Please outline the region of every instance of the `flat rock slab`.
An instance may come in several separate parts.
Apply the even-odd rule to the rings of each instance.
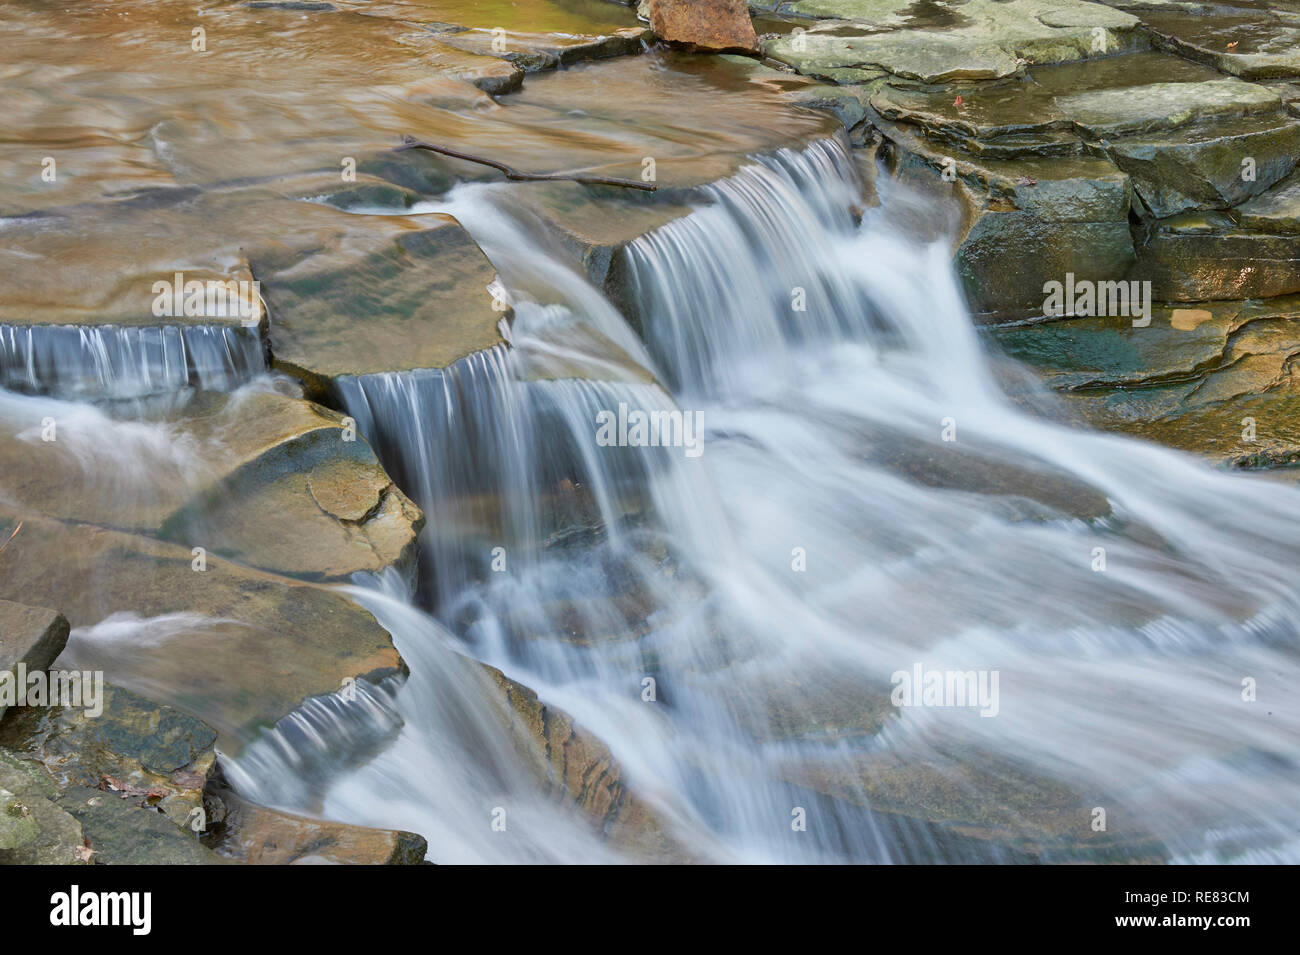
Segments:
[[[272,316],[270,335],[275,364],[324,389],[335,376],[443,367],[468,354],[503,343],[500,323],[506,316],[489,291],[497,272],[468,233],[450,216],[351,216],[356,222],[329,229],[334,245],[304,259],[293,250],[270,249],[254,255],[253,265],[262,281]],[[304,202],[303,219],[348,216],[323,206],[317,214]]]
[[[1197,4],[1195,10],[1163,9],[1133,9],[1135,13],[1162,44],[1184,56],[1207,63],[1224,72],[1248,79],[1258,79],[1300,76],[1300,17],[1281,9],[1250,8],[1229,4]]]
[[[842,36],[827,27],[814,27],[802,35],[773,37],[763,43],[763,54],[794,67],[799,73],[818,78],[834,78],[829,71],[850,68],[883,70],[896,76],[932,83],[960,80],[996,79],[1012,75],[1020,69],[1015,56],[995,45],[940,33],[913,31],[893,33],[869,33],[859,36]]]
[[[1125,88],[1096,90],[1058,96],[1056,104],[1084,134],[1094,138],[1112,137],[1174,129],[1195,120],[1233,119],[1252,114],[1278,114],[1282,104],[1280,95],[1273,89],[1231,78],[1193,83],[1153,83]]]
[[[248,741],[314,696],[336,692],[347,678],[379,681],[406,671],[389,635],[368,612],[334,590],[248,569],[208,554],[204,570],[197,570],[191,548],[110,530],[23,515],[21,529],[0,556],[0,595],[61,605],[74,629],[64,653],[68,668],[104,671],[106,681],[179,708],[217,729],[222,750],[235,755]],[[19,518],[1,520],[0,533],[7,537]]]
[[[837,16],[800,33],[767,39],[762,52],[810,76],[824,76],[831,69],[875,67],[897,76],[929,83],[997,79],[1015,74],[1028,64],[1062,63],[1146,47],[1135,16],[1099,4],[1070,0],[975,0],[949,5],[953,20],[914,27],[906,19],[896,29],[883,29],[901,15],[892,5],[881,11],[884,20],[873,19],[870,9],[860,23],[853,15],[857,7],[826,0],[800,12],[823,17]]]
[[[504,28],[456,30],[438,34],[446,45],[471,53],[502,58],[529,73],[595,59],[639,53],[643,43],[651,34],[643,27],[635,26],[617,30],[608,35],[564,35],[515,32]]]

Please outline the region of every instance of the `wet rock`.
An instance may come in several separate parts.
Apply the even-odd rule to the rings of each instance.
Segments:
[[[844,87],[830,86],[791,72],[779,70],[752,58],[739,56],[724,56],[723,59],[745,73],[752,83],[777,91],[789,103],[808,108],[828,111],[838,118],[847,131],[852,131],[866,119],[866,105],[871,87],[862,85],[884,77],[883,71],[854,71],[856,78],[840,77],[840,81],[849,84]]]
[[[235,862],[256,865],[299,865],[322,864],[372,865],[422,865],[428,852],[426,840],[417,834],[398,830],[376,829],[303,817],[260,806],[241,797],[228,787],[219,787],[214,794],[225,807],[225,817],[203,841],[220,856]]]
[[[822,759],[792,760],[785,772],[786,778],[821,794],[906,822],[925,826],[930,846],[956,837],[957,843],[943,850],[950,860],[965,840],[997,846],[1010,855],[1007,861],[1074,862],[1161,861],[1164,854],[1159,841],[1136,825],[1128,814],[1112,810],[1106,831],[1094,832],[1089,822],[1096,799],[991,755],[968,751],[958,754],[928,752],[921,758],[909,758],[905,753],[887,752],[847,756],[831,754]]]
[[[606,35],[535,34],[475,29],[440,34],[442,41],[448,45],[471,53],[502,58],[530,73],[585,61],[641,53],[642,44],[649,36],[649,31],[642,27],[628,27]]]
[[[899,124],[882,124],[896,169],[905,174],[910,168],[940,186],[948,175],[966,213],[955,244],[955,265],[978,322],[1042,314],[1046,282],[1063,281],[1067,272],[1096,281],[1125,274],[1135,258],[1128,220],[1130,188],[1128,177],[1109,162],[1086,158],[986,160],[952,148],[938,147]]]
[[[624,781],[620,765],[601,741],[577,725],[566,713],[539,700],[536,693],[491,667],[483,667],[488,676],[499,689],[506,708],[504,713],[515,739],[517,751],[535,770],[556,798],[572,804],[590,818],[612,846],[635,854],[643,860],[668,863],[690,861],[693,855],[668,833],[665,823]]]
[[[1275,297],[1300,292],[1300,271],[1294,267],[1300,256],[1300,235],[1267,234],[1233,228],[1229,219],[1214,220],[1198,214],[1187,214],[1154,223],[1137,247],[1138,259],[1128,274],[1130,280],[1151,282],[1155,300],[1170,302],[1191,302]]]
[[[1284,10],[1249,4],[1197,4],[1192,8],[1171,4],[1143,3],[1139,0],[1130,7],[1161,45],[1186,57],[1206,63],[1223,72],[1249,79],[1300,76],[1300,24],[1295,15]]]
[[[82,407],[39,401],[13,401],[7,409],[10,428],[0,428],[0,488],[11,506],[59,518],[155,534],[182,544],[197,545],[248,565],[310,579],[345,579],[358,571],[377,572],[391,566],[408,575],[414,570],[416,537],[424,519],[383,470],[369,445],[335,413],[291,395],[267,389],[247,389],[232,395],[211,392],[177,396],[151,412],[155,420],[122,420]],[[57,441],[40,441],[41,422],[48,415],[58,423]]]
[[[223,751],[236,755],[249,740],[312,697],[338,691],[346,678],[377,682],[406,670],[387,633],[370,614],[336,591],[245,568],[209,554],[200,563],[191,548],[111,530],[23,515],[21,530],[0,555],[0,598],[16,596],[62,606],[73,629],[63,661],[68,668],[103,670],[107,681],[174,706],[215,728]],[[0,533],[7,537],[20,518],[0,518]]]
[[[1041,314],[1045,284],[1073,273],[1077,280],[1103,281],[1124,273],[1134,258],[1132,242],[1126,222],[1084,222],[1065,225],[1020,212],[990,212],[982,216],[966,234],[955,257],[958,272],[978,314],[975,318],[996,320],[1016,315]]]
[[[409,578],[414,573],[418,533],[424,522],[422,514],[386,474],[368,443],[346,427],[338,415],[311,404],[266,393],[255,393],[230,402],[227,419],[215,428],[223,445],[246,448],[244,460],[214,485],[204,489],[165,520],[158,531],[162,537],[182,544],[201,540],[212,552],[248,565],[308,579],[347,579],[357,572],[378,573],[391,566]],[[262,445],[254,457],[246,452],[251,446]],[[284,430],[267,434],[271,424]]]
[[[1069,119],[1056,107],[1052,95],[1037,86],[1018,81],[1002,84],[984,84],[965,91],[960,104],[955,101],[957,93],[953,88],[919,89],[902,87],[892,84],[881,84],[871,93],[870,104],[883,118],[916,126],[929,137],[962,146],[1012,135],[1040,134],[1069,129]]]
[[[762,44],[765,55],[794,67],[799,73],[818,78],[832,78],[831,70],[872,68],[885,71],[900,77],[934,83],[958,80],[994,79],[1012,75],[1019,69],[1016,57],[996,46],[972,42],[966,38],[922,31],[906,31],[845,37],[822,27],[815,27],[800,36],[771,38]]]
[[[498,306],[489,290],[496,271],[467,232],[451,216],[431,215],[400,224],[388,239],[360,249],[339,245],[333,254],[302,261],[298,255],[268,250],[253,261],[275,318],[271,328],[271,344],[276,366],[304,379],[310,389],[326,390],[328,381],[338,376],[421,368],[440,368],[468,354],[502,343],[500,324],[508,310]]]
[[[1300,387],[1295,369],[1300,346],[1296,320],[1300,315],[1300,299],[1289,297],[1258,302],[1196,303],[1191,306],[1162,306],[1154,310],[1151,325],[1134,329],[1130,319],[1088,318],[999,330],[995,336],[1006,352],[1030,365],[1064,396],[1068,409],[1093,426],[1120,431],[1204,455],[1219,463],[1239,467],[1278,467],[1300,463]]]
[[[1194,209],[1223,209],[1240,203],[1272,186],[1291,173],[1300,159],[1300,123],[1290,121],[1270,122],[1249,119],[1217,123],[1205,130],[1177,131],[1159,136],[1118,140],[1106,151],[1112,160],[1133,178],[1134,187],[1154,217],[1165,218]],[[1249,175],[1242,164],[1249,159]]]
[[[41,772],[39,767],[0,748],[0,864],[77,865],[87,861],[85,850],[86,838],[77,819],[54,803],[58,790]]]
[[[17,680],[17,669],[21,663],[27,673],[47,670],[64,649],[69,633],[69,621],[59,612],[42,607],[35,607],[0,599],[0,674],[13,674],[8,679]],[[0,719],[8,707],[0,700]]]
[[[728,52],[753,51],[757,49],[757,39],[745,0],[649,0],[649,18],[653,31],[663,40],[693,52]]]
[[[896,29],[883,29],[870,17],[847,24],[831,19],[800,34],[771,38],[763,44],[764,53],[808,75],[825,76],[828,69],[874,67],[902,77],[929,83],[997,79],[1015,74],[1026,64],[1063,63],[1147,46],[1137,29],[1139,20],[1132,15],[1097,4],[1067,0],[970,0],[953,10],[953,20],[926,24],[923,17],[914,29],[909,22]],[[816,6],[818,17],[842,8],[832,0],[825,0]],[[883,25],[892,25],[895,9],[885,8]]]
[[[518,208],[532,212],[542,224],[534,238],[540,243],[553,242],[557,233],[564,250],[576,258],[592,283],[598,287],[604,286],[609,276],[611,262],[628,243],[653,230],[691,212],[691,206],[673,202],[648,202],[625,196],[592,195],[592,191],[576,183],[520,183],[512,192]]]
[[[222,864],[226,861],[202,844],[195,833],[184,831],[162,814],[151,809],[137,806],[110,793],[73,785],[56,797],[55,803],[80,823],[94,863],[101,865],[207,865]]]
[[[1193,121],[1212,121],[1252,115],[1279,115],[1282,99],[1277,92],[1266,87],[1231,78],[1192,83],[1159,82],[1124,88],[1092,90],[1057,96],[1056,103],[1080,131],[1093,138],[1112,137],[1171,130]]]
[[[59,706],[28,707],[0,728],[0,744],[40,765],[61,791],[71,786],[98,789],[138,806],[160,811],[179,827],[188,828],[198,819],[200,830],[218,819],[205,805],[204,789],[216,762],[216,732],[207,725],[177,709],[148,700],[121,687],[106,685],[99,703],[103,712],[95,713],[91,708]]]
[[[1294,174],[1273,188],[1235,208],[1232,214],[1239,226],[1250,231],[1284,235],[1300,235],[1300,174]]]

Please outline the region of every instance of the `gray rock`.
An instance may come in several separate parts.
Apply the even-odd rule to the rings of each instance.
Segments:
[[[1232,213],[1242,228],[1257,232],[1282,234],[1300,234],[1300,173],[1296,173],[1266,192],[1237,207]]]
[[[203,865],[222,864],[226,861],[200,842],[197,834],[181,829],[160,812],[133,804],[111,793],[73,785],[56,798],[56,804],[80,823],[96,864],[119,865]]]
[[[1107,152],[1111,159],[1133,178],[1134,186],[1147,207],[1159,219],[1198,209],[1223,209],[1240,203],[1268,189],[1292,172],[1300,158],[1300,123],[1287,120],[1262,122],[1254,118],[1213,124],[1207,129],[1173,131],[1162,135],[1116,141]],[[1248,179],[1242,161],[1248,158],[1254,163]]]
[[[58,790],[43,774],[39,767],[0,748],[0,864],[78,864],[84,861],[84,836],[80,825],[75,818],[53,803]]]
[[[6,679],[17,680],[17,667],[22,664],[27,672],[45,671],[49,668],[65,647],[70,629],[68,620],[57,611],[42,607],[35,607],[0,599],[0,674],[14,674]],[[0,702],[0,719],[5,715],[6,706]]]
[[[1266,87],[1231,78],[1192,83],[1161,82],[1125,88],[1093,90],[1057,96],[1056,105],[1086,135],[1097,138],[1170,130],[1194,121],[1205,121],[1261,114],[1280,114],[1282,100],[1277,92]]]

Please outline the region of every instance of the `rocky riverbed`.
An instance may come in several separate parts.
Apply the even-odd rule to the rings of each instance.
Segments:
[[[232,767],[259,745],[360,700],[381,714],[341,758],[362,765],[402,733],[392,701],[412,675],[388,628],[341,583],[397,579],[435,607],[449,585],[436,561],[444,539],[496,539],[510,488],[468,487],[437,503],[357,403],[391,391],[394,375],[436,375],[450,423],[499,355],[515,351],[533,379],[654,384],[633,343],[593,330],[605,357],[542,347],[513,328],[528,276],[504,283],[492,247],[439,205],[456,184],[501,182],[498,169],[401,146],[408,135],[534,175],[563,172],[653,184],[654,191],[562,181],[512,181],[500,190],[530,235],[608,297],[646,338],[627,246],[682,219],[753,158],[833,139],[850,147],[866,203],[899,188],[934,201],[909,227],[951,240],[951,263],[1009,394],[1034,414],[1153,441],[1287,481],[1300,455],[1300,7],[1285,2],[1170,0],[789,0],[783,3],[569,0],[331,0],[327,3],[118,0],[62,8],[14,0],[0,4],[5,128],[0,164],[0,670],[103,672],[102,714],[45,702],[0,709],[0,861],[61,864],[442,862],[426,834],[332,820],[320,800],[264,806]],[[943,771],[873,751],[828,767],[800,753],[781,772],[810,799],[872,805],[878,816],[961,857],[992,843],[1012,859],[1163,860],[1168,851],[1139,827],[1114,835],[1073,825],[1089,796],[1018,766],[942,752]],[[675,835],[672,805],[563,708],[467,653],[462,678],[542,796],[626,858],[677,862],[716,855]],[[1050,467],[973,456],[956,466],[884,432],[871,436],[871,458],[928,487],[954,487],[1093,522],[1111,514],[1106,497]],[[823,674],[771,686],[772,705],[738,719],[756,741],[869,740],[888,728],[888,689]],[[638,525],[647,502],[630,495],[609,515],[569,475],[557,474],[536,507],[548,548]],[[541,628],[520,608],[520,630],[537,642],[636,641],[661,623],[640,583],[612,594],[620,627],[598,633],[580,603],[553,613],[573,626]],[[1048,315],[1048,286],[1070,277],[1071,287],[1135,290],[1121,313],[1072,300]],[[707,607],[702,591],[653,538],[643,548],[671,586]],[[232,290],[233,310],[186,295],[191,281]],[[473,631],[473,606],[445,622]]]

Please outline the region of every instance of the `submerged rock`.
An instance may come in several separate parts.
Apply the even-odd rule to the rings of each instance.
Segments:
[[[757,39],[745,0],[649,0],[649,19],[654,32],[664,40],[692,52],[728,52],[753,51],[757,49]]]
[[[1118,0],[1113,5],[1130,9],[1161,45],[1182,55],[1211,65],[1223,72],[1249,79],[1300,76],[1300,23],[1294,12],[1254,3],[1203,3],[1187,4],[1161,3],[1154,0]]]
[[[923,853],[927,848],[945,861],[1001,853],[1005,862],[1162,862],[1166,853],[1157,839],[1137,825],[1128,813],[1113,810],[1106,831],[1093,831],[1090,814],[1098,795],[1084,793],[1008,761],[970,750],[959,753],[927,752],[923,760],[909,759],[906,753],[888,751],[850,756],[830,752],[823,758],[790,759],[785,771],[787,779],[833,799],[860,807],[870,807],[882,828],[898,827],[924,837],[907,841]],[[923,854],[919,859],[899,861],[934,861]]]
[[[649,36],[649,31],[640,26],[628,26],[603,35],[536,34],[508,31],[503,28],[459,30],[441,34],[442,41],[450,46],[476,54],[499,57],[519,67],[526,73],[555,68],[583,61],[640,53],[643,43]]]

